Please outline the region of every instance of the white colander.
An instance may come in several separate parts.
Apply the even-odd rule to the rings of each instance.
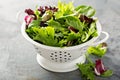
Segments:
[[[68,47],[61,48],[59,47],[54,47],[48,46],[38,43],[33,40],[26,34],[25,29],[26,25],[25,27],[25,22],[23,22],[21,31],[23,35],[27,40],[33,44],[37,52],[37,60],[40,65],[44,68],[51,71],[58,72],[67,72],[72,71],[77,69],[76,63],[84,63],[85,61],[85,55],[87,47],[91,45],[95,45],[106,41],[109,37],[108,33],[101,30],[101,26],[98,20],[96,23],[97,27],[98,35],[98,37],[93,38],[90,40],[82,44],[76,46]],[[95,42],[102,32],[104,34],[107,36],[105,38],[98,42]]]

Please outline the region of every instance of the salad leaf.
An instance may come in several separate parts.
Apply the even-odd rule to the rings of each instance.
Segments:
[[[63,30],[64,29],[60,23],[52,19],[50,20],[49,20],[47,24],[50,26],[56,28],[54,29]]]
[[[40,17],[40,13],[37,8],[34,12],[34,13],[36,16],[38,20]]]
[[[93,37],[94,37],[98,36],[96,28],[96,23],[94,22],[93,21],[90,25],[90,26],[88,34],[92,36]]]
[[[77,17],[73,16],[69,16],[67,17],[66,18],[66,23],[70,26],[71,26],[76,29],[80,31],[82,34],[83,27],[82,23],[80,21]]]
[[[95,76],[94,73],[95,72],[91,70],[94,68],[92,68],[90,63],[86,64],[77,64],[82,74],[83,79],[86,80],[94,80]]]
[[[100,75],[103,77],[108,77],[113,75],[113,71],[112,70],[108,70],[106,71],[102,74]]]
[[[107,44],[106,43],[102,43],[96,46],[90,46],[87,50],[88,53],[91,54],[101,57],[104,56],[107,50],[107,47],[103,45]]]
[[[95,80],[94,70],[93,72],[93,70],[95,65],[94,64],[90,58],[86,55],[87,62],[82,64],[81,63],[76,65],[78,66],[78,67],[82,75],[82,78],[85,80]]]
[[[56,19],[61,18],[63,16],[65,16],[73,13],[74,7],[72,2],[67,3],[69,4],[63,3],[60,1],[58,3],[58,12],[55,13],[55,15]]]
[[[83,32],[81,39],[82,42],[86,42],[88,39],[90,35],[86,32]]]
[[[50,46],[56,46],[60,47],[69,46],[73,46],[78,45],[87,41],[94,37],[98,36],[97,33],[96,27],[96,23],[94,19],[90,17],[84,15],[88,15],[88,11],[89,12],[93,9],[89,6],[79,6],[76,8],[75,9],[72,2],[71,2],[67,4],[59,1],[57,7],[47,6],[42,7],[44,6],[36,7],[39,9],[36,9],[33,13],[33,10],[29,9],[27,11],[32,14],[34,13],[34,15],[29,15],[31,16],[35,16],[33,20],[27,25],[27,23],[26,22],[27,29],[26,27],[26,31],[29,36],[29,37],[38,42],[42,44],[44,44]],[[78,13],[78,15],[74,15],[77,13]]]
[[[87,15],[85,16],[90,17],[94,16],[95,12],[96,12],[95,9],[94,10],[91,6],[81,5],[75,8],[75,10],[79,13],[83,15]]]
[[[29,27],[40,27],[40,25],[41,17],[40,19],[34,20],[27,26]]]
[[[42,17],[42,21],[46,21],[50,19],[53,15],[53,12],[50,10],[49,10],[45,12]]]
[[[88,54],[86,54],[86,63],[80,64],[82,63],[77,63],[77,65],[81,73],[82,77],[83,80],[96,80],[95,77],[98,76],[104,77],[108,77],[112,76],[113,72],[112,70],[105,70],[102,74],[98,75],[96,75],[95,69],[97,64],[93,62]],[[101,59],[100,59],[96,60],[96,61],[100,60],[101,62]],[[102,66],[101,67],[103,67],[103,63]],[[100,67],[100,66],[98,67],[99,69]]]
[[[32,29],[33,34],[34,33],[36,33],[36,36],[33,37],[33,40],[44,43],[46,45],[53,46],[57,46],[58,44],[57,39],[54,38],[55,33],[54,28],[53,28],[49,26],[47,27],[43,28],[45,27],[40,28],[34,27]]]
[[[76,33],[72,31],[70,34],[68,34],[67,40],[70,41],[74,40],[80,37],[81,36],[78,31],[78,33]]]

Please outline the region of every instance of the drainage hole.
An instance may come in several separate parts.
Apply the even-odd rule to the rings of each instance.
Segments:
[[[60,61],[61,62],[62,62],[61,58]]]
[[[62,53],[62,51],[59,51],[59,53]]]
[[[54,55],[52,52],[51,55]]]
[[[56,60],[58,59],[56,58],[55,58]]]
[[[57,57],[57,55],[54,56]]]
[[[67,54],[70,55],[70,53]]]
[[[61,55],[63,54],[58,54]]]
[[[67,52],[64,52],[65,55]]]
[[[65,58],[67,55],[64,55]]]
[[[55,53],[57,53],[56,51]]]

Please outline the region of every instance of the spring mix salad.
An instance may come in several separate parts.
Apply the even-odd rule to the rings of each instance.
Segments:
[[[24,12],[28,14],[25,16],[26,28],[26,32],[31,39],[45,45],[58,47],[73,46],[78,45],[87,41],[93,38],[94,37],[98,36],[96,26],[96,20],[91,17],[94,16],[95,12],[95,8],[94,10],[91,6],[81,5],[74,7],[72,2],[70,2],[67,4],[59,1],[57,7],[49,6],[41,6],[36,8],[36,10],[28,9],[24,10],[26,11]]]

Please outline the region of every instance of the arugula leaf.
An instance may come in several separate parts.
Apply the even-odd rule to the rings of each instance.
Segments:
[[[96,11],[95,10],[95,8],[94,10],[91,6],[81,5],[77,7],[74,9],[78,12],[77,13],[83,14],[81,15],[85,15],[89,17],[95,16],[94,15]]]
[[[106,71],[102,74],[100,75],[103,77],[108,77],[113,75],[113,71],[112,70],[108,70]]]

